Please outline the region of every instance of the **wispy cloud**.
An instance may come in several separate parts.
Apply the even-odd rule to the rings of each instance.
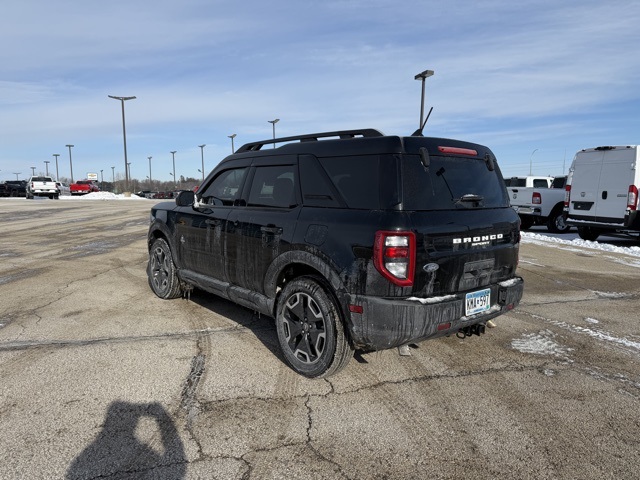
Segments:
[[[38,158],[47,158],[67,142],[80,143],[94,162],[110,162],[121,155],[121,121],[119,104],[106,95],[135,95],[139,98],[125,105],[132,157],[165,156],[169,148],[187,151],[197,166],[197,144],[207,143],[209,156],[219,158],[229,152],[227,134],[238,133],[238,143],[271,135],[267,120],[279,116],[278,133],[289,134],[338,128],[375,127],[392,134],[410,134],[418,124],[420,85],[412,76],[429,67],[437,73],[427,81],[427,105],[435,108],[427,130],[434,135],[455,136],[489,144],[502,158],[525,158],[535,148],[557,152],[590,146],[598,138],[633,142],[639,102],[640,61],[635,51],[640,42],[640,3],[629,1],[570,1],[557,4],[535,0],[518,2],[454,0],[450,2],[407,0],[358,0],[243,2],[192,0],[181,3],[165,0],[112,1],[108,2],[65,0],[51,3],[28,0],[7,4],[0,19],[0,61],[4,65],[0,77],[0,176]],[[141,162],[134,161],[132,173],[143,177]]]

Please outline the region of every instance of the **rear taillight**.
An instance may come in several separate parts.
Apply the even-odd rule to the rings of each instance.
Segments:
[[[536,204],[538,205],[542,203],[541,196],[542,195],[538,192],[534,192],[532,196],[532,204]]]
[[[632,211],[636,211],[637,210],[638,198],[638,190],[637,186],[633,185],[630,185],[628,191],[627,204],[627,208]]]
[[[383,231],[378,231],[375,236],[374,251],[374,264],[377,270],[387,279],[396,285],[404,287],[413,285],[413,278],[415,269],[416,255],[416,245],[415,234],[411,232]]]
[[[568,208],[570,203],[570,199],[571,185],[566,185],[565,188],[565,192],[564,207],[567,208]]]

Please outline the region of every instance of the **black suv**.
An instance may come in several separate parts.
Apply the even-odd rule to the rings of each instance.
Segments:
[[[208,176],[196,192],[181,192],[175,201],[153,206],[148,239],[149,255],[148,276],[151,289],[162,299],[176,298],[197,287],[274,318],[283,355],[293,369],[308,377],[328,376],[345,367],[355,350],[368,351],[387,349],[450,334],[464,336],[483,333],[487,321],[517,306],[523,294],[523,280],[515,275],[520,240],[518,215],[510,206],[504,182],[493,153],[485,146],[441,138],[384,136],[379,131],[368,129],[314,134],[248,143],[223,160]]]

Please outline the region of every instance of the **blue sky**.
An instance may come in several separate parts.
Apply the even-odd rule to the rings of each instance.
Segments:
[[[410,135],[419,123],[421,86],[414,75],[428,68],[436,72],[426,83],[426,108],[434,107],[425,135],[464,139],[490,146],[507,176],[533,174],[559,175],[568,169],[575,152],[581,148],[640,143],[640,1],[471,1],[355,0],[291,1],[141,0],[56,0],[7,0],[0,21],[0,180],[29,177],[33,165],[37,172],[56,170],[53,154],[59,153],[59,175],[69,177],[69,154],[65,144],[72,144],[74,178],[104,169],[105,180],[124,173],[121,105],[107,95],[138,97],[125,103],[128,156],[133,178],[144,179],[149,173],[148,157],[152,156],[152,178],[169,181],[174,149],[177,175],[200,177],[202,143],[207,172],[232,151],[229,135],[236,133],[235,146],[273,136],[270,120],[278,118],[277,137],[337,129],[376,128],[387,134]]]

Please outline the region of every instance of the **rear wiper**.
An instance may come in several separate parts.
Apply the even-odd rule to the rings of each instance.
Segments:
[[[465,194],[460,198],[455,201],[455,204],[467,203],[471,203],[475,204],[475,206],[484,200],[484,197],[479,195],[473,194]]]

